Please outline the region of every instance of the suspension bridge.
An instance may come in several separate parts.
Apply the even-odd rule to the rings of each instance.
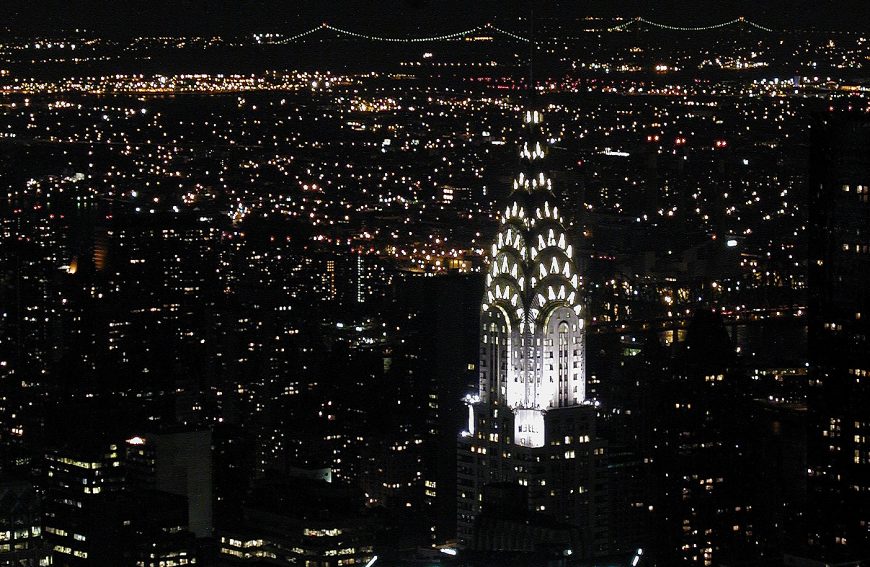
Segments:
[[[272,36],[254,36],[262,41],[261,37],[269,37],[269,44],[288,44],[298,42],[318,32],[332,32],[338,35],[377,42],[394,43],[421,43],[454,40],[470,37],[484,33],[495,33],[512,40],[529,43],[530,39],[521,35],[488,23],[456,32],[429,36],[407,37],[393,37],[370,34],[338,27],[325,22],[310,29],[285,38],[280,36],[271,41]],[[742,17],[705,26],[680,26],[658,23],[640,16],[611,27],[592,30],[583,30],[589,32],[617,32],[644,25],[664,30],[683,32],[696,32],[711,31],[734,26],[747,26],[765,32],[772,32],[779,31]]]

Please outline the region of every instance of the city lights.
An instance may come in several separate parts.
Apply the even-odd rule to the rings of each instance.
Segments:
[[[870,45],[860,3],[772,10],[741,0],[671,9],[653,1],[637,16],[622,6],[561,1],[520,4],[291,2],[105,3],[72,0],[13,10],[0,41],[0,510],[0,565],[123,566],[374,565],[666,565],[857,564],[870,555],[870,419],[866,273],[870,273]]]

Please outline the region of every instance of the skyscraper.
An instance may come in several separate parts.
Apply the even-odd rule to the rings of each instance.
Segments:
[[[510,482],[527,488],[528,512],[549,514],[554,520],[591,528],[597,511],[595,462],[605,449],[596,445],[594,404],[585,397],[585,335],[579,276],[574,261],[574,250],[568,239],[545,166],[546,144],[541,133],[542,115],[536,111],[525,111],[525,133],[519,149],[520,169],[501,217],[497,235],[492,245],[484,295],[481,308],[479,390],[465,398],[468,406],[468,427],[460,436],[457,462],[457,537],[465,543],[473,541],[475,518],[486,509],[484,486]],[[592,553],[596,537],[591,530],[584,530],[584,553]]]
[[[29,482],[17,481],[0,481],[0,542],[0,565],[6,566],[35,567],[51,564],[50,553],[43,539],[42,526],[41,503],[33,487]]]
[[[870,264],[870,121],[865,117],[840,118],[825,114],[814,124],[810,172],[810,243],[808,333],[810,370],[808,448],[808,481],[810,509],[807,516],[811,554],[835,559],[866,558],[870,548],[870,419],[868,415],[870,364],[869,344],[870,296],[866,280]]]
[[[212,532],[212,440],[211,429],[185,430],[157,433],[146,438],[137,436],[126,440],[126,458],[131,482],[142,488],[154,489],[186,497],[190,530],[198,537],[210,537]]]

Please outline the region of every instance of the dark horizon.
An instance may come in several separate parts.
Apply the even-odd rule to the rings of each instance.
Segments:
[[[121,36],[152,35],[231,35],[255,32],[297,33],[325,21],[374,33],[392,33],[410,35],[421,32],[447,32],[492,21],[504,23],[528,17],[528,2],[487,0],[470,4],[453,0],[397,0],[381,1],[365,0],[287,1],[183,0],[130,1],[123,5],[105,0],[48,0],[43,2],[8,2],[0,7],[0,17],[7,32],[20,36],[84,29],[100,35]],[[586,17],[614,18],[643,16],[669,25],[700,26],[713,24],[743,16],[766,26],[784,29],[809,29],[858,32],[866,30],[870,15],[870,3],[839,0],[774,0],[762,3],[746,0],[702,1],[676,0],[654,3],[632,0],[616,3],[599,0],[584,3],[550,0],[535,5],[536,18],[564,20]]]

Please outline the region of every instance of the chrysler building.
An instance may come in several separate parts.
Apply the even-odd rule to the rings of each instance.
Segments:
[[[475,517],[486,509],[483,486],[498,483],[518,484],[528,493],[528,512],[548,514],[558,521],[588,528],[594,502],[595,462],[604,449],[596,444],[594,433],[595,406],[585,395],[585,333],[581,281],[574,259],[575,251],[569,240],[546,167],[547,146],[541,131],[543,115],[530,109],[524,113],[524,135],[519,144],[519,171],[513,181],[513,190],[500,212],[498,231],[489,252],[489,263],[480,315],[479,392],[467,395],[468,423],[459,440],[457,489],[458,507],[457,525],[459,540],[471,544]],[[589,553],[594,537],[589,537],[586,547]]]

